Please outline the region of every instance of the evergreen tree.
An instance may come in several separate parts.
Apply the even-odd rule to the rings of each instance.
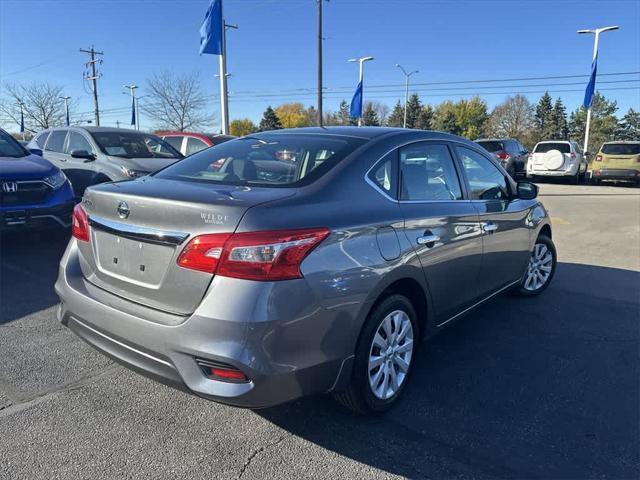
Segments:
[[[434,112],[433,108],[429,105],[423,105],[416,121],[415,129],[429,130],[433,128],[432,127]]]
[[[433,129],[440,131],[458,135],[461,134],[461,129],[458,125],[456,115],[456,105],[450,101],[446,101],[436,106],[433,117]]]
[[[552,102],[552,97],[546,91],[540,99],[536,107],[534,124],[535,122],[535,132],[536,142],[542,140],[553,138],[554,130],[552,116],[553,107]]]
[[[640,112],[636,111],[631,107],[618,124],[616,129],[615,138],[618,140],[631,140],[640,141]]]
[[[614,140],[615,135],[618,122],[615,113],[618,107],[616,102],[607,100],[600,92],[596,91],[593,97],[589,141],[587,151],[593,153],[597,152],[603,142],[607,141]],[[582,105],[571,114],[569,122],[569,130],[570,138],[577,141],[582,145],[584,141],[584,137],[586,125],[587,110]]]
[[[398,101],[392,110],[391,114],[388,117],[386,121],[387,126],[392,127],[402,127],[404,118],[404,109],[400,101]]]
[[[282,129],[282,125],[278,117],[272,107],[268,106],[264,113],[259,125],[259,131],[268,131],[273,130]]]
[[[337,125],[346,126],[352,126],[357,125],[357,119],[352,118],[350,115],[350,104],[346,100],[342,100],[339,107],[339,111],[337,113]]]
[[[568,137],[568,126],[566,113],[566,109],[562,102],[560,96],[556,101],[550,115],[551,122],[550,129],[553,133],[551,139],[566,140]]]
[[[362,121],[362,124],[366,126],[380,126],[380,122],[376,111],[373,104],[371,102],[367,102],[364,109]]]
[[[422,109],[422,105],[417,93],[413,93],[409,98],[407,104],[407,118],[406,127],[412,129],[417,128],[417,121]]]

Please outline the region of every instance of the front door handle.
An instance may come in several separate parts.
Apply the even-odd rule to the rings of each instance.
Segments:
[[[491,233],[495,232],[498,228],[498,226],[496,224],[492,223],[484,223],[482,226],[484,232],[487,233]]]
[[[417,238],[417,243],[420,245],[424,245],[428,247],[428,248],[432,248],[435,244],[437,242],[440,240],[440,236],[432,234],[432,233],[428,231],[422,236]]]

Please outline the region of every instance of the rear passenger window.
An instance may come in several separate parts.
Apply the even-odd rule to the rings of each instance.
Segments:
[[[185,155],[189,155],[195,153],[208,147],[206,143],[201,140],[194,137],[187,137],[187,142]]]
[[[442,144],[418,143],[400,149],[401,195],[401,200],[414,201],[437,201],[458,200],[462,198],[461,188],[452,157],[447,146]]]
[[[94,153],[90,143],[88,141],[84,136],[76,132],[69,132],[69,137],[65,151],[65,153],[70,154],[75,150],[83,150],[89,153]]]
[[[46,131],[38,135],[34,140],[37,146],[43,149],[45,145],[47,138],[49,137],[50,131]]]
[[[387,160],[379,164],[369,175],[369,179],[384,192],[395,200],[397,196],[397,179],[395,155],[389,155]]]
[[[478,152],[464,147],[455,146],[466,174],[471,191],[470,192],[472,199],[481,200],[506,200],[510,197],[506,178],[492,162]]]
[[[181,152],[181,145],[183,140],[183,136],[168,136],[163,138],[164,141],[169,144],[178,151]]]
[[[58,130],[51,132],[46,145],[46,150],[56,152],[63,152],[64,143],[67,132],[66,130]]]

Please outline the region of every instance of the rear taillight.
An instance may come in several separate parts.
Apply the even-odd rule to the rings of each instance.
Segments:
[[[595,159],[597,161],[603,161],[603,156],[601,155],[597,155]]]
[[[246,382],[249,380],[243,372],[235,367],[221,362],[213,361],[197,358],[196,362],[206,376],[215,380],[231,382]]]
[[[197,236],[190,241],[181,253],[177,261],[178,265],[187,268],[212,273],[216,272],[218,265],[225,243],[232,234],[228,233],[221,233],[217,234],[208,234]]]
[[[190,241],[178,258],[178,265],[227,277],[265,281],[301,278],[300,266],[305,257],[331,232],[326,228],[252,232],[229,234],[207,234],[196,237]]]
[[[89,241],[89,228],[88,217],[85,211],[79,203],[73,208],[72,225],[72,236],[79,240],[87,242]]]
[[[497,158],[501,160],[506,160],[510,158],[510,155],[506,152],[501,152],[496,154]]]

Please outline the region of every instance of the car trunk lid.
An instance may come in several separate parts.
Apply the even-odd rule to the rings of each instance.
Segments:
[[[117,182],[96,186],[87,190],[83,202],[90,223],[90,242],[79,242],[82,274],[89,282],[116,295],[146,306],[177,314],[188,315],[195,310],[205,293],[214,274],[183,268],[177,265],[177,258],[190,239],[199,234],[233,232],[246,211],[253,206],[295,194],[293,189],[254,188],[218,185],[145,177],[135,181]]]

